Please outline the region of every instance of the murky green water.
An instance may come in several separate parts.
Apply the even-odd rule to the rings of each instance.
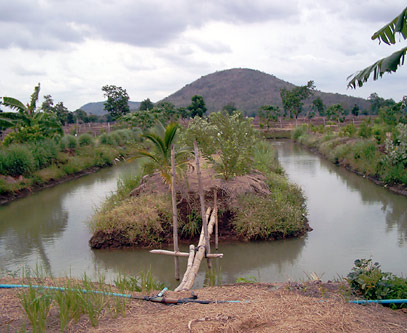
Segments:
[[[237,278],[253,276],[259,281],[281,281],[289,279],[306,279],[308,274],[315,272],[325,280],[346,275],[350,270],[355,259],[371,257],[382,264],[383,269],[394,273],[407,275],[407,198],[393,194],[352,173],[337,167],[292,143],[286,141],[275,143],[279,158],[290,179],[302,187],[307,198],[310,224],[313,229],[305,238],[272,242],[238,243],[220,244],[219,252],[224,253],[224,258],[214,263],[224,284],[234,282]],[[174,287],[172,257],[153,255],[146,250],[91,250],[88,245],[90,234],[86,224],[94,211],[111,191],[115,191],[117,176],[131,173],[136,164],[123,164],[43,191],[0,208],[0,267],[2,271],[19,272],[24,267],[41,267],[49,274],[56,276],[69,275],[79,277],[85,273],[95,278],[99,272],[112,279],[118,272],[133,273],[148,269],[151,265],[154,275],[169,286]],[[205,277],[205,270],[202,264],[202,270],[197,279],[197,285],[203,285]],[[181,262],[182,269],[187,265],[184,258]]]

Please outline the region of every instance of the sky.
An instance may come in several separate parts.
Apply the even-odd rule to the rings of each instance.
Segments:
[[[406,94],[407,65],[400,67],[396,73],[386,74],[378,81],[371,81],[357,90],[347,89],[347,77],[407,45],[407,41],[399,37],[397,45],[391,46],[371,40],[373,33],[400,14],[406,5],[405,1],[395,0],[278,0],[39,0],[0,0],[0,96],[14,97],[25,103],[29,101],[35,85],[41,83],[41,96],[51,95],[55,103],[62,101],[69,110],[75,110],[87,103],[104,100],[102,85],[116,85],[126,89],[131,101],[141,101],[149,97],[155,103],[204,75],[231,68],[249,68],[261,71],[298,85],[304,85],[310,80],[314,80],[317,89],[326,92],[340,93],[367,98],[373,91],[385,98],[392,98],[398,101]]]

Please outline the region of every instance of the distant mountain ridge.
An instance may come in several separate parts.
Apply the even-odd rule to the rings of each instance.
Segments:
[[[100,116],[101,115],[107,114],[107,113],[104,109],[104,101],[100,102],[94,102],[88,103],[79,108],[89,114],[92,114]],[[138,110],[141,103],[141,102],[128,101],[131,112],[132,111]]]
[[[216,72],[202,77],[170,95],[162,100],[173,103],[177,107],[187,107],[191,102],[192,95],[202,95],[209,112],[215,112],[221,110],[223,106],[229,103],[234,103],[237,109],[251,113],[257,112],[261,106],[273,104],[282,107],[280,92],[282,88],[292,89],[295,85],[280,79],[274,76],[257,70],[240,68],[236,68]],[[362,109],[367,109],[371,106],[368,100],[341,94],[333,93],[327,93],[316,90],[313,96],[304,102],[305,108],[309,107],[313,99],[320,96],[326,106],[339,103],[349,110],[356,104]]]

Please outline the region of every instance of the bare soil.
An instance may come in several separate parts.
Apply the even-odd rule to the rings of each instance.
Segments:
[[[240,284],[194,290],[200,300],[239,300],[244,302],[238,303],[228,303],[168,305],[144,301],[132,300],[127,301],[125,317],[113,318],[110,311],[103,310],[97,327],[92,327],[87,316],[83,315],[78,322],[70,321],[67,332],[407,332],[407,313],[401,310],[392,310],[379,305],[360,305],[347,303],[346,298],[349,294],[346,288],[336,283],[324,283],[320,281],[304,283],[266,284]],[[16,289],[0,289],[0,331],[19,331],[22,326],[30,331],[30,325],[20,305]],[[58,308],[53,305],[47,320],[47,332],[59,332]],[[190,292],[175,293],[167,292],[166,297],[180,298],[192,296]],[[0,283],[20,283],[15,279],[0,279]]]

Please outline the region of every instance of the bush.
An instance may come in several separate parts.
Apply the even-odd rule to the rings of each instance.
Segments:
[[[292,133],[292,139],[296,141],[300,137],[307,133],[307,125],[301,125],[303,126],[296,127]]]
[[[111,135],[109,134],[104,133],[99,136],[99,140],[100,144],[109,145],[115,145],[115,141]]]
[[[35,170],[35,162],[33,156],[31,152],[26,145],[20,145],[16,144],[8,147],[1,155],[0,159],[2,160],[1,164],[1,168],[4,170],[4,174],[13,176],[17,176],[21,175],[28,176],[31,172]]]
[[[357,130],[356,129],[355,125],[352,123],[347,125],[346,125],[342,127],[340,131],[340,135],[343,136],[354,137],[354,134],[355,136]]]
[[[90,134],[84,133],[86,134],[81,134],[78,139],[78,142],[80,147],[87,146],[92,146],[94,144],[94,140],[92,136]]]
[[[366,138],[366,139],[371,137],[372,135],[372,128],[370,127],[368,122],[364,121],[363,121],[360,126],[359,131],[358,133],[359,137]]]
[[[61,150],[67,149],[75,149],[77,146],[77,140],[75,136],[71,135],[66,135],[62,138],[61,143],[61,147],[60,145]]]
[[[396,276],[391,273],[383,272],[381,271],[379,263],[372,263],[372,259],[357,259],[354,263],[351,273],[348,274],[346,279],[356,295],[364,297],[366,299],[380,300],[381,299],[407,299],[407,279],[401,278]],[[407,307],[406,302],[401,304],[391,304],[391,308],[396,308]]]
[[[44,168],[50,165],[57,157],[58,149],[56,144],[54,140],[50,139],[46,139],[33,143],[28,146],[31,151],[34,159],[35,165],[35,169],[39,169]]]

